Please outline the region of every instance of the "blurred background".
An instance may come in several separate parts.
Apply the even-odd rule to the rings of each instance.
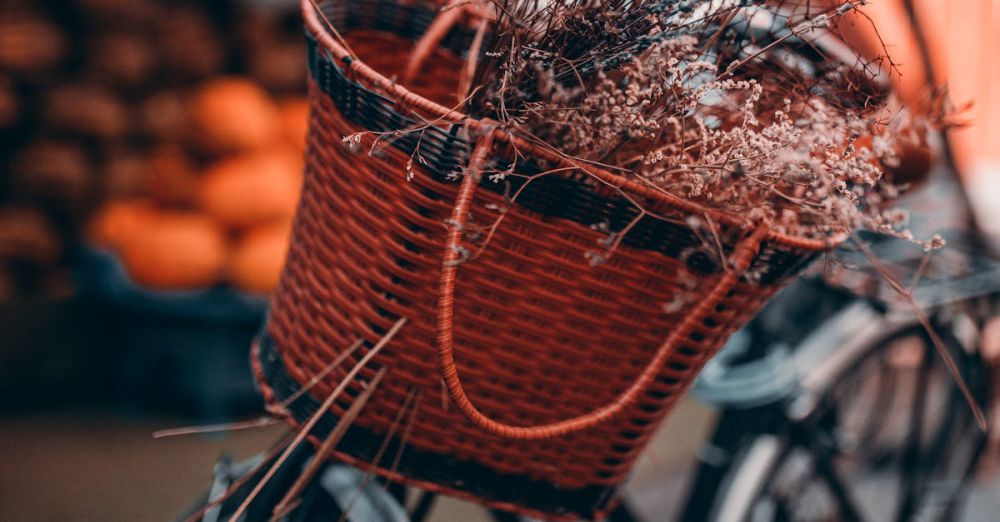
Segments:
[[[12,406],[36,411],[40,403],[59,404],[126,396],[139,409],[154,404],[204,418],[230,415],[257,406],[244,369],[245,349],[279,275],[300,183],[306,127],[305,56],[297,6],[289,2],[194,2],[81,0],[62,2],[4,1],[0,10],[0,295],[3,341],[0,356],[0,386],[19,398]]]
[[[278,426],[222,435],[152,439],[157,429],[246,418],[262,410],[251,379],[247,353],[280,272],[300,183],[307,124],[305,53],[298,5],[295,1],[67,0],[5,0],[0,3],[0,394],[0,520],[172,520],[191,504],[211,480],[211,464],[226,452],[242,458],[270,446],[282,432]],[[925,101],[929,83],[947,84],[956,107],[971,102],[960,114],[966,127],[951,131],[957,164],[983,227],[1000,232],[1000,81],[1000,2],[985,0],[872,1],[868,8],[902,74],[896,80],[907,104]],[[711,410],[689,399],[668,423],[637,474],[637,494],[664,503],[681,494],[684,475],[710,424]],[[931,44],[930,71],[924,68],[911,32],[914,9]],[[877,39],[860,24],[842,27],[862,52],[878,53]],[[444,502],[437,507],[436,520],[467,520],[476,510],[458,502]],[[996,506],[987,501],[970,506],[972,520],[994,520]]]
[[[267,432],[252,434],[242,446],[238,439],[196,438],[162,444],[150,436],[157,428],[243,417],[262,409],[249,372],[248,348],[266,309],[266,294],[278,281],[299,188],[307,121],[304,41],[297,2],[101,0],[5,1],[0,2],[0,389],[9,399],[0,408],[0,520],[166,520],[178,515],[208,483],[212,464],[226,448],[243,449],[241,456],[266,448],[274,439]]]

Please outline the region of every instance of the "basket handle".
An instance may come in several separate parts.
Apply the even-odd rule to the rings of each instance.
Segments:
[[[413,80],[433,51],[458,21],[462,15],[468,11],[470,4],[464,3],[460,0],[456,0],[439,11],[427,29],[414,46],[402,77],[402,84],[411,85]]]
[[[440,376],[446,386],[451,401],[466,418],[485,432],[507,439],[526,440],[548,439],[590,428],[619,414],[647,391],[676,346],[700,325],[738,282],[741,276],[749,267],[768,231],[767,226],[761,225],[737,244],[730,260],[733,266],[724,272],[710,292],[671,333],[658,349],[652,359],[632,385],[611,402],[588,413],[575,417],[543,425],[529,426],[516,426],[503,423],[488,417],[472,404],[464,390],[453,358],[454,340],[454,295],[457,268],[462,258],[460,244],[475,192],[478,188],[485,157],[492,147],[494,130],[479,139],[471,157],[451,215],[440,281],[437,309],[437,345]]]

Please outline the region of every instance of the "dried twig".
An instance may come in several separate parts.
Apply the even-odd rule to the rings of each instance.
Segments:
[[[365,342],[360,338],[343,351],[330,363],[292,394],[274,406],[268,406],[279,411],[283,411],[291,404],[297,400],[322,380],[324,379],[345,360],[353,354]]]
[[[156,439],[184,435],[237,431],[241,430],[259,428],[274,425],[280,421],[272,417],[264,416],[258,418],[245,421],[199,426],[195,426],[183,427],[159,430],[153,433],[153,438]]]
[[[415,399],[417,395],[417,389],[412,389],[406,396],[373,458],[371,462],[372,467],[380,464],[385,452],[399,427],[403,418],[411,406],[415,406]],[[345,522],[347,519],[355,503],[374,474],[369,469],[344,507],[339,522]]]
[[[969,388],[956,363],[925,312],[916,300],[912,292],[897,279],[863,241],[853,239],[853,241],[865,255],[879,274],[907,303],[926,332],[929,338],[942,359],[948,371],[973,414],[981,430],[986,431],[989,427],[988,421],[979,404]]]
[[[260,471],[264,465],[276,456],[279,452],[283,451],[292,434],[286,434],[254,467],[232,483],[223,494],[208,502],[197,511],[186,518],[183,522],[198,522],[211,509],[221,505]]]
[[[289,512],[293,502],[297,501],[299,496],[309,482],[321,468],[327,464],[326,459],[346,433],[356,418],[367,403],[386,373],[386,368],[382,368],[376,374],[339,420],[335,427],[319,447],[313,456],[311,462],[296,480],[273,510],[272,520],[279,520]]]
[[[341,382],[330,394],[306,423],[302,425],[296,436],[270,468],[239,507],[230,518],[230,522],[237,522],[253,500],[260,492],[281,466],[298,446],[309,434],[322,417],[330,408],[334,402],[351,383],[355,377],[367,364],[371,359],[375,357],[398,332],[406,322],[406,318],[401,318],[392,327],[345,376]]]

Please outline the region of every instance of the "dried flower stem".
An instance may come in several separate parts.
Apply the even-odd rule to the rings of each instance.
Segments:
[[[309,464],[292,485],[281,500],[274,506],[272,520],[280,520],[288,513],[292,505],[298,498],[309,482],[323,466],[327,465],[327,458],[346,433],[367,403],[385,375],[387,368],[381,368],[367,384],[362,392],[340,418],[335,427],[318,448]]]
[[[367,364],[371,359],[375,357],[398,332],[406,322],[406,318],[401,318],[393,326],[358,362],[345,376],[341,382],[330,394],[306,423],[301,426],[299,432],[261,479],[247,497],[230,518],[230,522],[237,522],[254,499],[296,448],[309,434],[325,413],[329,410],[333,403],[353,381],[356,376]]]

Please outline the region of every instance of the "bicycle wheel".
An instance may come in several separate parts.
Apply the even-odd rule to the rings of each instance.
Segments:
[[[827,372],[814,392],[807,417],[796,418],[794,403],[787,424],[747,442],[740,450],[713,511],[713,520],[740,521],[916,520],[951,520],[959,508],[964,487],[986,439],[921,324],[909,323],[886,328],[869,329],[873,334],[853,344],[847,357],[840,356],[832,368],[817,368],[816,372]],[[964,348],[953,326],[938,326],[938,331],[962,374],[980,401],[986,401],[986,374],[976,351]]]

